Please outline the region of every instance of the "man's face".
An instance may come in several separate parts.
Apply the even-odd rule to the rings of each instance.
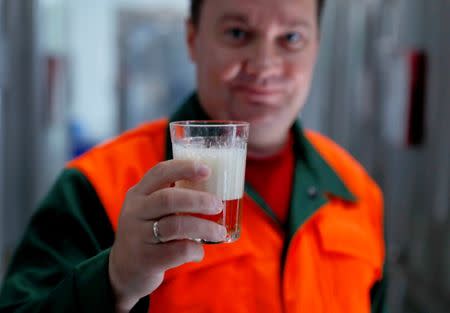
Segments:
[[[188,22],[187,40],[191,57],[197,68],[197,80],[199,96],[204,109],[213,119],[230,120],[241,120],[250,122],[251,130],[249,145],[261,148],[275,144],[284,138],[306,100],[309,90],[318,49],[317,0],[204,0],[199,24],[195,26]]]

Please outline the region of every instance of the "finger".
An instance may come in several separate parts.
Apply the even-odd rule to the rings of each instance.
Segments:
[[[199,180],[207,178],[210,174],[210,169],[205,165],[195,161],[187,160],[171,160],[159,163],[147,172],[138,184],[134,188],[137,192],[148,195],[157,190],[168,186],[172,183],[181,180]]]
[[[201,239],[210,242],[223,242],[226,238],[227,231],[225,227],[214,222],[204,219],[196,217],[184,215],[173,215],[162,218],[158,221],[159,239],[162,242],[167,242],[177,240]],[[153,230],[153,222],[151,225]]]
[[[196,213],[208,215],[212,215],[219,214],[223,209],[223,202],[213,195],[209,193],[181,188],[166,188],[155,192],[144,199],[140,208],[140,212],[138,214],[142,219],[149,220],[158,219],[165,216],[177,213]]]
[[[204,249],[202,245],[193,241],[187,240],[181,241],[174,241],[159,245],[155,245],[154,247],[157,247],[161,256],[161,260],[164,260],[160,264],[160,270],[166,271],[172,268],[174,268],[190,262],[197,262],[201,261],[204,257]]]

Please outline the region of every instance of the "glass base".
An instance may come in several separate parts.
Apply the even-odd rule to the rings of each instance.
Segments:
[[[227,236],[227,237],[224,241],[216,242],[209,241],[201,239],[191,239],[194,241],[198,243],[205,244],[212,244],[210,245],[217,244],[228,243],[232,243],[238,240],[240,236],[240,233],[238,232],[235,233]]]

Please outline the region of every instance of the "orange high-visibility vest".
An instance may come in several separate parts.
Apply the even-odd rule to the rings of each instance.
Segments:
[[[266,214],[262,203],[250,193],[245,194],[241,238],[233,244],[205,245],[205,259],[200,263],[187,264],[167,272],[163,283],[150,297],[149,313],[189,312],[196,313],[216,312],[221,313],[256,312],[287,313],[370,313],[370,290],[374,283],[381,279],[384,256],[382,198],[380,190],[356,161],[330,140],[316,133],[306,131],[305,140],[312,144],[303,149],[304,165],[297,168],[302,178],[294,183],[290,220],[302,217],[301,223],[285,231]],[[70,163],[69,167],[76,167],[88,178],[98,194],[114,229],[116,230],[122,204],[129,188],[136,184],[147,171],[166,158],[168,120],[159,120],[126,133],[117,139],[96,148]],[[332,184],[339,185],[335,194],[326,188]],[[331,169],[337,176],[322,174]]]

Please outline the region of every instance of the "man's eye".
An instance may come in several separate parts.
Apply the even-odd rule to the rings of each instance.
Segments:
[[[306,42],[305,38],[301,33],[297,32],[290,32],[292,33],[288,33],[282,37],[282,41],[287,48],[296,50],[300,49],[304,46]]]
[[[231,39],[238,41],[241,41],[247,38],[247,32],[239,28],[231,28],[226,31],[226,35]]]
[[[303,36],[299,33],[292,32],[294,33],[289,33],[285,35],[285,40],[289,43],[294,44],[299,42],[303,40]]]

